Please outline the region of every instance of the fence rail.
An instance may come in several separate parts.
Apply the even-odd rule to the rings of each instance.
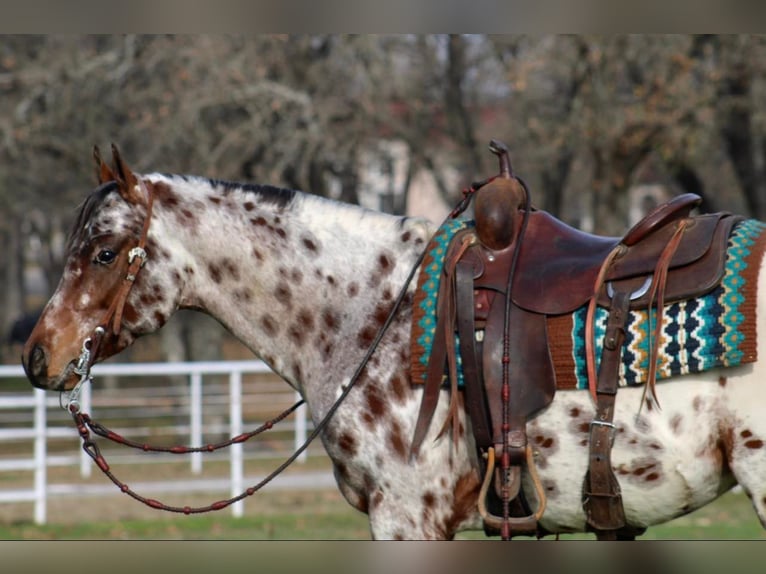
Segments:
[[[99,421],[105,413],[127,427],[130,436],[167,434],[187,437],[182,441],[194,445],[207,444],[202,440],[206,434],[221,433],[237,436],[243,432],[243,405],[251,411],[256,399],[266,396],[258,384],[248,385],[249,392],[243,393],[243,375],[263,378],[271,372],[262,361],[223,361],[213,362],[99,364],[92,370],[96,381],[101,377],[117,377],[121,384],[125,378],[166,377],[187,377],[187,387],[181,391],[177,385],[158,385],[151,389],[140,387],[109,393],[100,388],[94,392],[90,385],[84,385],[80,401],[83,410]],[[60,407],[58,394],[35,389],[24,393],[0,393],[0,471],[33,471],[33,483],[30,488],[0,489],[0,503],[34,502],[34,522],[43,525],[47,520],[47,500],[49,496],[76,493],[86,495],[104,494],[103,487],[88,485],[49,484],[48,467],[79,465],[80,476],[89,477],[93,466],[89,456],[79,448],[79,436],[68,414]],[[228,486],[232,497],[245,490],[243,444],[234,444],[227,451],[229,466]],[[293,445],[285,449],[295,448],[304,442],[308,432],[307,408],[303,405],[279,427],[292,431]],[[226,488],[226,480],[200,480],[184,482],[186,490],[203,489],[217,490]],[[282,384],[283,390],[268,393],[269,398],[288,403],[299,398],[295,392]],[[70,452],[52,454],[49,449],[50,441],[73,438]],[[0,365],[0,380],[24,377],[21,367]],[[32,442],[32,456],[15,456],[19,450],[1,447],[20,442]],[[192,474],[202,472],[202,453],[189,453]],[[204,423],[204,410],[217,410],[219,419],[228,418],[227,423]],[[153,402],[157,403],[161,397],[161,404],[149,423],[139,426],[135,419],[145,418]],[[212,375],[227,376],[227,383],[206,384],[203,395],[203,379]],[[232,505],[233,516],[242,516],[244,504],[240,501]],[[162,416],[174,419],[174,423],[159,427],[156,421]],[[23,425],[23,413],[32,410],[31,424]],[[143,484],[149,490],[163,490],[160,483]],[[178,482],[167,484],[166,491],[178,490]],[[304,462],[308,454],[305,450],[297,461]],[[118,456],[125,462],[131,456],[122,454]],[[220,412],[223,405],[228,409],[227,416]],[[179,417],[185,417],[188,422],[178,424]]]

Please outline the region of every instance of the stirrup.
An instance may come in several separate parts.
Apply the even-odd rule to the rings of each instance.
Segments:
[[[539,506],[535,512],[525,517],[508,517],[508,524],[518,532],[534,532],[537,528],[537,523],[544,513],[546,506],[546,496],[535,467],[532,449],[528,444],[525,451],[528,470],[532,478]],[[494,447],[489,447],[487,454],[487,468],[479,495],[478,508],[480,514],[486,525],[500,530],[504,522],[504,517],[494,515],[487,509],[486,499],[495,469],[495,454]],[[520,483],[520,467],[514,467],[516,474],[513,483]]]

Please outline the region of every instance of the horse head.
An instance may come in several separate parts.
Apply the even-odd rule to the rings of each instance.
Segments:
[[[102,159],[97,147],[94,151],[99,185],[82,204],[68,244],[68,253],[62,278],[29,337],[23,351],[22,362],[28,378],[37,387],[50,390],[69,390],[77,383],[77,362],[86,348],[89,353],[88,368],[93,362],[106,359],[127,347],[137,336],[156,330],[170,316],[172,303],[163,296],[157,283],[151,277],[155,270],[150,263],[139,273],[153,246],[148,234],[152,204],[151,185],[133,173],[122,159],[116,147],[112,145],[113,163],[111,168]]]

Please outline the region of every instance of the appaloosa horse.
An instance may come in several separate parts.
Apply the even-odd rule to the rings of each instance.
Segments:
[[[398,292],[436,228],[424,220],[392,216],[290,190],[176,175],[134,175],[116,153],[114,169],[99,160],[100,186],[85,200],[71,238],[64,275],[25,347],[22,363],[35,387],[58,391],[70,389],[79,381],[74,369],[84,343],[100,324],[106,328],[95,352],[99,361],[120,352],[140,336],[157,331],[178,308],[196,309],[212,315],[304,396],[318,422],[342,392],[387,317]],[[642,387],[622,387],[617,397],[612,464],[621,486],[626,521],[637,529],[665,522],[707,504],[738,483],[748,494],[761,521],[766,526],[766,416],[766,266],[761,267],[756,310],[760,360],[744,366],[673,378],[657,385],[662,409],[640,410]],[[423,392],[409,379],[410,335],[413,286],[360,378],[320,435],[332,461],[339,488],[350,505],[369,515],[371,533],[375,539],[451,539],[458,531],[483,528],[476,504],[481,482],[468,421],[461,409],[456,433],[439,433],[439,424],[433,424],[416,458],[410,459],[410,444]],[[550,533],[582,532],[587,528],[582,502],[582,483],[588,459],[588,427],[595,409],[588,391],[558,391],[552,403],[529,423],[527,430],[548,504],[539,524]],[[444,388],[433,420],[440,422],[446,418],[450,390]]]

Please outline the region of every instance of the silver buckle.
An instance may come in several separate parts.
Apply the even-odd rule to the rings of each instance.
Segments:
[[[613,446],[614,441],[616,433],[616,427],[612,422],[608,422],[596,420],[592,420],[590,423],[589,432],[589,443],[592,444],[592,436],[593,430],[595,426],[608,427],[610,430],[610,446]]]
[[[643,284],[639,288],[634,291],[630,293],[629,299],[632,301],[637,299],[641,297],[648,292],[651,286],[653,278],[650,274],[646,278]],[[612,281],[606,283],[606,292],[609,299],[613,299],[615,292]]]

